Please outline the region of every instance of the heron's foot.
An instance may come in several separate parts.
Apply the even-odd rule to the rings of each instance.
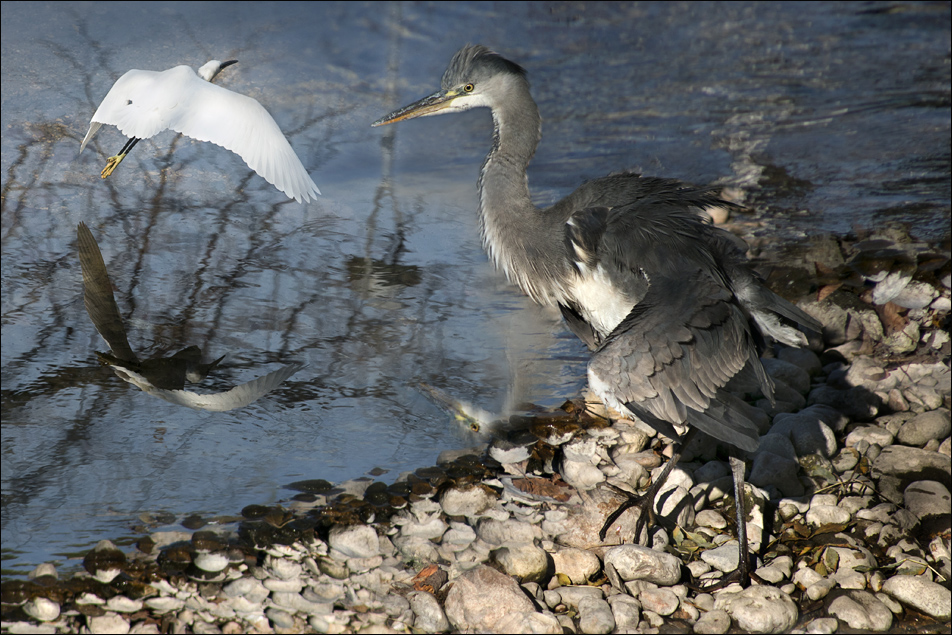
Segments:
[[[624,496],[625,500],[620,504],[618,508],[607,517],[599,533],[600,540],[604,541],[608,531],[618,518],[627,510],[633,508],[637,508],[639,512],[638,517],[635,523],[634,532],[635,542],[639,540],[642,532],[649,518],[653,517],[653,496],[649,495],[637,495],[609,484],[606,484],[616,492]]]
[[[120,153],[120,154],[107,158],[107,163],[101,173],[101,178],[104,179],[111,175],[114,170],[115,170],[125,157],[127,153]]]
[[[743,589],[750,586],[752,578],[761,584],[768,584],[755,573],[751,571],[749,563],[749,554],[744,554],[744,558],[738,562],[738,566],[735,570],[724,576],[719,580],[710,584],[703,584],[692,577],[685,585],[691,590],[697,593],[710,593],[724,588],[735,583],[739,583]]]

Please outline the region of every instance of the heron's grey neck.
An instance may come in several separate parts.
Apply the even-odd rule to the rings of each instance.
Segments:
[[[562,223],[557,219],[548,216],[531,202],[526,169],[541,138],[541,119],[537,107],[526,89],[509,91],[504,106],[492,108],[494,127],[493,145],[483,164],[479,180],[479,207],[484,245],[497,267],[503,270],[510,281],[516,284],[535,301],[542,304],[553,304],[565,296],[563,281],[567,275],[560,257],[562,246]]]

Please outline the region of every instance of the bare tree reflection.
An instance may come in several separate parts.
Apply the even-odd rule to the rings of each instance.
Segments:
[[[96,353],[100,361],[112,367],[117,376],[149,394],[172,403],[203,410],[226,411],[246,406],[265,395],[304,366],[298,363],[287,365],[262,377],[217,394],[200,394],[184,390],[185,382],[199,383],[223,360],[223,356],[209,363],[201,363],[202,351],[198,346],[190,346],[170,356],[140,360],[130,347],[112,290],[112,286],[99,247],[86,225],[81,222],[78,227],[78,247],[84,282],[84,303],[90,318],[97,330],[109,346],[112,354]]]

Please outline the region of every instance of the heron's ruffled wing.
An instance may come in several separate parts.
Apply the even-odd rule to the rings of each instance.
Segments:
[[[99,247],[87,226],[81,221],[78,226],[78,248],[84,287],[84,303],[88,314],[95,327],[106,342],[114,357],[127,362],[135,362],[139,360],[130,347],[117,305],[115,301],[111,283]]]
[[[611,407],[636,414],[669,435],[673,424],[690,424],[718,439],[746,450],[755,450],[759,442],[759,431],[723,389],[731,379],[749,365],[756,374],[765,393],[772,393],[772,384],[762,369],[745,315],[733,300],[732,293],[705,270],[697,269],[672,278],[654,277],[646,295],[598,348],[589,365],[590,385]]]
[[[168,127],[195,139],[219,145],[237,154],[258,174],[288,196],[300,202],[308,202],[320,192],[277,124],[265,108],[254,99],[228,90],[202,80],[195,75],[195,80],[199,84],[189,85],[188,103],[176,109],[171,118]]]

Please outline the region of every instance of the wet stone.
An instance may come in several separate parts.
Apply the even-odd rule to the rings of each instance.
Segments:
[[[25,613],[34,619],[40,622],[47,622],[52,621],[58,618],[60,614],[60,605],[53,601],[44,597],[37,597],[27,602],[22,606]]]
[[[406,595],[415,616],[413,624],[414,628],[420,631],[428,633],[436,633],[448,631],[450,626],[445,614],[434,596],[424,591],[414,591]]]

